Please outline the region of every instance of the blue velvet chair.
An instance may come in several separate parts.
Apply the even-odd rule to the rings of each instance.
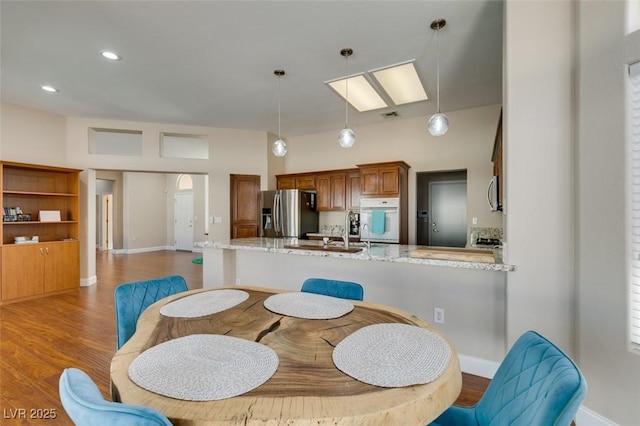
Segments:
[[[126,283],[119,285],[115,290],[114,296],[115,302],[117,345],[117,349],[120,349],[130,338],[135,333],[137,321],[140,315],[148,306],[165,297],[188,290],[188,288],[184,278],[178,275],[173,275],[148,280]]]
[[[98,425],[121,426],[170,426],[171,422],[163,415],[157,411],[147,407],[112,402],[105,400],[93,380],[84,372],[75,368],[69,368],[64,370],[60,377],[59,384],[60,399],[65,410],[76,426],[91,426]]]
[[[480,401],[473,407],[451,406],[432,425],[448,426],[485,425],[567,426],[571,424],[587,391],[586,382],[578,367],[560,349],[536,332],[528,331],[517,340],[498,369]]]
[[[346,299],[363,301],[363,289],[361,285],[354,282],[316,278],[309,278],[303,282],[301,291],[331,296]]]

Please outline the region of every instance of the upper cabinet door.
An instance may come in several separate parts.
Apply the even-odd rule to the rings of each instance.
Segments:
[[[360,172],[361,188],[361,195],[378,195],[378,168],[362,168]]]
[[[347,209],[352,210],[359,210],[360,208],[361,187],[360,172],[358,169],[347,171],[346,178],[346,195]]]
[[[280,176],[282,177],[277,177],[277,189],[296,189],[296,184],[295,177],[291,176]]]
[[[303,175],[296,177],[296,188],[299,189],[312,190],[316,189],[315,179],[315,175]]]
[[[358,165],[360,172],[361,196],[372,197],[378,196],[383,197],[406,197],[407,180],[409,165],[401,161],[395,162],[381,163]]]
[[[346,173],[342,172],[338,173],[316,174],[317,203],[319,211],[344,211],[346,208]]]

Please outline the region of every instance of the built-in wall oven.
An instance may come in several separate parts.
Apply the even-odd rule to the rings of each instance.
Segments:
[[[399,243],[400,225],[400,202],[399,198],[361,198],[360,203],[360,237],[361,241],[381,242],[392,243]]]

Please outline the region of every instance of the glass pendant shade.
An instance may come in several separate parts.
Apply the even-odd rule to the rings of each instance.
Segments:
[[[287,147],[285,142],[283,140],[279,139],[273,143],[272,147],[272,151],[274,155],[278,157],[282,157],[286,155],[287,151]]]
[[[351,148],[355,143],[355,135],[353,131],[349,128],[345,127],[339,134],[338,141],[340,146],[344,148]]]
[[[432,115],[428,123],[428,129],[431,135],[436,136],[440,136],[444,135],[447,131],[449,127],[449,121],[446,115],[439,112],[433,115]]]

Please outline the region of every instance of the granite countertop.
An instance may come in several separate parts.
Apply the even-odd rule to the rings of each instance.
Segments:
[[[363,251],[352,253],[299,248],[288,248],[284,246],[297,245],[322,246],[322,241],[308,240],[303,240],[295,238],[246,238],[223,241],[201,242],[195,244],[196,247],[280,253],[285,254],[353,259],[363,261],[375,261],[459,268],[507,272],[516,270],[514,266],[502,263],[502,250],[498,249],[493,250],[497,263],[487,263],[417,258],[410,257],[411,252],[423,246],[376,243],[372,243],[369,251],[362,243],[351,243],[350,247],[363,247]]]

